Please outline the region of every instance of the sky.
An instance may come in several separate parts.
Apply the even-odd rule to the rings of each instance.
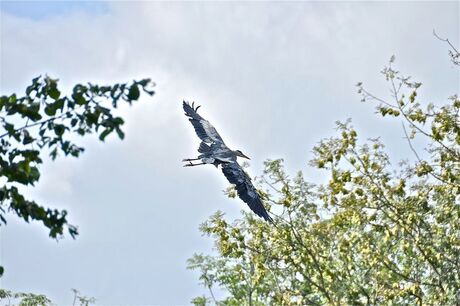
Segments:
[[[183,168],[181,159],[196,156],[199,141],[180,107],[184,99],[203,105],[199,112],[215,126],[228,145],[251,157],[249,174],[261,175],[265,159],[284,158],[289,174],[301,170],[310,181],[320,184],[323,176],[308,166],[313,147],[321,138],[334,136],[335,121],[351,118],[362,140],[380,136],[387,148],[394,164],[409,154],[399,121],[376,120],[374,105],[361,102],[354,85],[362,80],[367,88],[381,96],[388,97],[389,89],[380,72],[394,54],[397,69],[423,83],[419,96],[423,101],[442,104],[459,89],[459,74],[447,56],[447,46],[432,35],[433,28],[440,36],[447,37],[457,46],[459,42],[459,2],[307,2],[166,2],[0,1],[0,94],[22,93],[33,77],[46,74],[59,79],[64,89],[69,90],[75,83],[88,81],[106,84],[149,77],[157,84],[155,97],[144,97],[132,107],[122,107],[119,112],[126,120],[124,142],[112,137],[102,144],[94,136],[78,140],[87,149],[81,158],[46,161],[40,168],[42,176],[36,187],[26,191],[29,197],[48,207],[67,209],[71,223],[78,225],[80,234],[75,241],[68,236],[58,241],[50,239],[44,227],[37,223],[26,224],[11,213],[7,215],[8,225],[0,227],[0,263],[7,269],[0,281],[0,288],[46,294],[58,305],[72,304],[71,287],[96,298],[99,305],[187,305],[193,297],[206,293],[199,284],[198,273],[186,269],[186,259],[197,253],[213,253],[212,240],[199,234],[199,225],[217,210],[222,210],[229,221],[241,218],[241,209],[248,210],[243,202],[225,197],[223,191],[228,185],[222,174],[212,166]]]

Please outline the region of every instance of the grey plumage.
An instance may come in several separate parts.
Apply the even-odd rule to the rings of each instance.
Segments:
[[[251,210],[261,217],[268,221],[273,222],[272,218],[268,214],[264,207],[261,199],[255,188],[251,182],[251,179],[237,162],[233,162],[231,163],[225,163],[221,165],[222,171],[230,183],[235,185],[238,195],[245,203],[247,203]]]
[[[223,173],[230,183],[235,185],[238,195],[250,208],[250,209],[260,217],[268,221],[273,222],[273,220],[268,214],[256,189],[253,185],[250,178],[241,166],[237,163],[237,157],[249,158],[239,150],[232,151],[227,147],[222,138],[214,127],[205,119],[196,112],[200,106],[195,107],[193,102],[191,106],[190,103],[183,101],[183,108],[194,128],[196,133],[201,140],[198,150],[200,154],[196,159],[186,159],[182,160],[189,163],[183,166],[194,166],[208,164],[214,164],[217,168],[220,164]],[[202,163],[193,164],[192,161],[199,161]]]
[[[201,106],[194,107],[194,102],[192,106],[184,101],[183,106],[185,113],[190,119],[189,120],[192,124],[199,138],[204,142],[209,144],[216,143],[220,143],[224,144],[222,139],[214,127],[206,120],[200,116],[197,111]]]

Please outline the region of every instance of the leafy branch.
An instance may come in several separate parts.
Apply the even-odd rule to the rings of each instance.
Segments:
[[[74,226],[67,223],[67,211],[46,208],[31,200],[27,200],[21,193],[21,188],[25,186],[34,186],[39,179],[41,174],[38,166],[43,162],[43,154],[48,153],[52,160],[56,159],[59,155],[79,157],[85,150],[74,142],[75,136],[84,136],[88,134],[96,133],[101,141],[105,140],[107,136],[115,132],[121,140],[125,137],[122,128],[124,121],[122,117],[116,116],[114,112],[121,102],[131,104],[139,99],[142,92],[150,96],[154,94],[153,88],[155,84],[149,79],[103,86],[89,83],[74,85],[70,95],[64,96],[58,86],[58,80],[45,76],[40,76],[33,79],[31,84],[27,87],[23,96],[19,96],[15,93],[0,96],[0,174],[3,184],[0,188],[0,225],[7,223],[5,214],[11,210],[26,222],[33,220],[40,221],[50,230],[49,234],[53,239],[63,234],[65,228],[74,239],[79,230]]]

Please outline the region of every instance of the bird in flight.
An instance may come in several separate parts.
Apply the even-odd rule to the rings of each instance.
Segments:
[[[265,220],[273,223],[273,219],[268,214],[256,189],[253,185],[250,178],[243,169],[237,162],[237,157],[251,159],[238,150],[232,150],[228,148],[215,128],[206,120],[197,113],[199,106],[195,107],[194,103],[190,104],[184,101],[183,106],[186,115],[193,126],[197,135],[202,140],[197,151],[201,154],[196,158],[182,160],[188,163],[183,166],[188,167],[201,165],[212,164],[217,167],[220,165],[223,173],[229,182],[235,185],[238,195],[249,207],[254,213]],[[192,161],[201,161],[193,164]]]

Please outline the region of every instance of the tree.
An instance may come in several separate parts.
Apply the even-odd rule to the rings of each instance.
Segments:
[[[0,174],[2,185],[0,189],[0,225],[7,223],[6,214],[9,210],[15,213],[26,222],[33,220],[40,221],[48,228],[50,237],[54,238],[63,235],[65,228],[73,238],[78,234],[77,227],[67,223],[67,211],[47,208],[25,198],[22,193],[24,189],[33,187],[40,177],[40,171],[38,166],[42,161],[43,155],[48,153],[52,160],[61,155],[78,157],[85,149],[74,143],[75,135],[83,136],[96,132],[102,142],[111,133],[116,132],[120,139],[125,138],[121,127],[124,123],[123,118],[115,115],[114,111],[120,103],[125,102],[130,104],[139,99],[141,90],[149,95],[155,94],[151,87],[155,84],[149,79],[105,86],[90,84],[78,84],[74,86],[71,95],[64,97],[58,87],[58,80],[42,76],[32,79],[32,84],[26,88],[25,95],[20,97],[16,94],[0,96]],[[0,265],[0,277],[4,269]]]
[[[382,117],[401,118],[408,146],[415,156],[393,167],[380,139],[361,142],[350,121],[337,123],[338,135],[321,141],[313,150],[314,156],[310,165],[328,172],[330,179],[327,184],[317,185],[307,182],[301,171],[292,177],[285,172],[282,159],[266,161],[264,173],[259,181],[259,191],[277,214],[275,226],[256,219],[250,213],[232,223],[227,222],[221,213],[216,213],[201,226],[201,232],[214,238],[218,255],[195,255],[188,261],[190,269],[199,269],[201,283],[209,289],[210,295],[194,299],[195,305],[206,305],[212,302],[217,305],[413,305],[460,305],[460,101],[455,94],[442,106],[428,105],[423,108],[417,95],[421,83],[412,81],[393,68],[394,60],[393,56],[388,66],[382,72],[391,89],[391,97],[386,99],[375,96],[359,82],[357,86],[363,100],[377,103],[377,114]],[[412,140],[417,137],[424,140],[427,147],[421,152],[416,150]],[[216,286],[227,291],[227,296],[219,300],[212,293]]]

